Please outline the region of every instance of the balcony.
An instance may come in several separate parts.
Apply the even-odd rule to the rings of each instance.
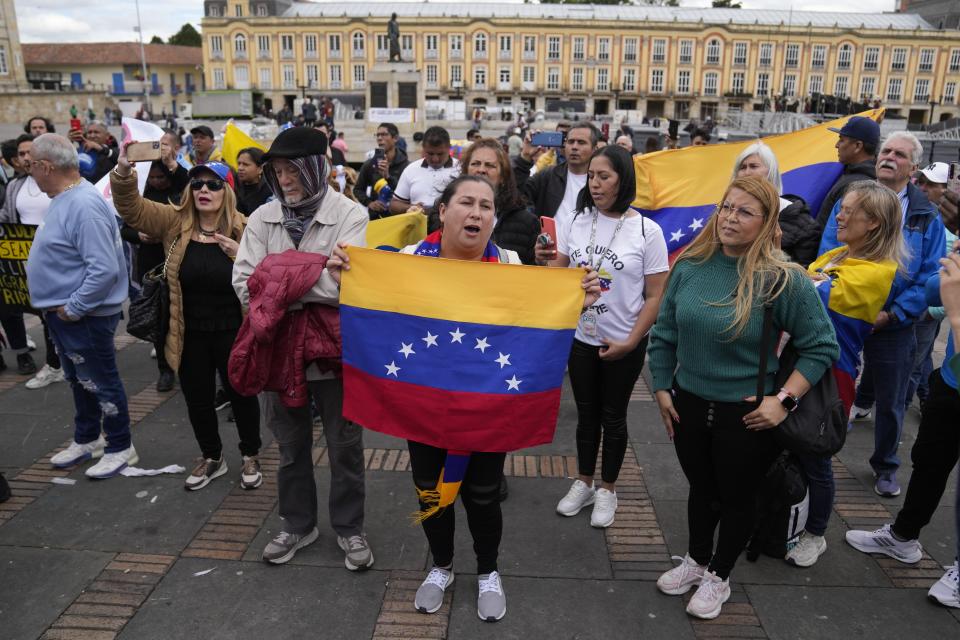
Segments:
[[[294,50],[290,49],[285,49],[281,51],[281,59],[286,60],[290,60],[294,59],[295,55]]]
[[[526,61],[535,60],[537,59],[536,51],[529,51],[525,50],[522,54],[522,59]]]
[[[353,49],[351,56],[354,59],[365,59],[366,55],[364,49]]]
[[[342,82],[340,81],[330,81],[329,84],[329,88],[332,90],[338,90],[342,89]]]
[[[476,61],[484,61],[488,59],[488,53],[486,50],[480,51],[474,50],[472,59]]]
[[[333,60],[343,60],[343,53],[341,49],[328,50],[327,55],[328,59]]]
[[[511,48],[506,50],[498,50],[498,60],[505,61],[509,61],[513,59],[513,52]]]
[[[449,59],[454,60],[463,60],[463,53],[462,49],[451,49],[449,52]]]
[[[426,89],[431,89],[435,90],[439,88],[438,82],[435,80],[427,80],[424,85]]]
[[[211,50],[211,59],[215,61],[220,61],[224,60],[224,55],[222,50]]]
[[[353,83],[353,89],[356,90],[360,90],[365,89],[366,85],[366,81],[361,81],[355,80]]]
[[[389,51],[382,49],[377,49],[375,55],[375,59],[379,61],[384,61],[389,59]]]
[[[258,51],[257,58],[257,60],[269,60],[272,58],[271,53],[268,49],[267,51]]]
[[[532,91],[536,90],[536,83],[531,81],[525,81],[521,83],[521,89],[524,91]]]
[[[425,59],[430,60],[435,60],[439,59],[439,51],[435,49],[427,49],[424,53]]]
[[[248,59],[247,51],[243,50],[235,50],[233,54],[233,60],[244,61]]]
[[[510,81],[504,82],[500,81],[497,86],[497,90],[502,92],[507,91],[512,91],[515,89]]]
[[[310,59],[314,60],[318,58],[318,53],[316,49],[311,49],[313,50],[305,50],[304,53],[304,58],[306,59]]]

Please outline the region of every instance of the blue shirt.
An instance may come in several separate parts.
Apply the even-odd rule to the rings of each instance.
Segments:
[[[31,303],[36,309],[48,309],[63,306],[70,317],[79,318],[88,315],[105,316],[119,313],[127,296],[128,278],[117,218],[104,198],[91,183],[84,181],[52,198],[45,220],[39,225],[27,262],[26,270]]]

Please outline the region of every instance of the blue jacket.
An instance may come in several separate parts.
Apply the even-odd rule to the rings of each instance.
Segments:
[[[922,192],[910,182],[907,188],[908,205],[903,228],[904,239],[909,252],[909,258],[905,269],[897,272],[890,294],[884,310],[894,315],[898,322],[892,323],[891,328],[912,323],[920,317],[927,308],[924,286],[928,279],[939,271],[939,259],[945,255],[945,228],[936,209]],[[819,251],[820,255],[839,246],[836,218],[842,201],[838,201],[832,210],[821,240]]]
[[[956,355],[955,337],[952,331],[948,335],[945,356],[941,370],[941,375],[945,383],[954,389],[958,389],[958,382],[953,370],[948,364]],[[942,305],[940,294],[940,273],[938,272],[927,281],[925,289],[927,304],[934,307]]]

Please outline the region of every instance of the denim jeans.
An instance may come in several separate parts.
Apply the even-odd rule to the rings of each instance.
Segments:
[[[74,440],[81,445],[99,439],[102,430],[106,437],[106,453],[113,453],[127,449],[131,446],[130,425],[126,394],[117,368],[114,341],[114,334],[120,319],[120,313],[109,316],[86,316],[75,322],[64,321],[54,312],[46,312],[45,318],[55,345],[62,356],[61,361],[65,377],[70,382],[76,410]]]
[[[916,321],[914,326],[917,344],[913,370],[911,374],[905,397],[905,408],[909,407],[915,394],[922,403],[926,401],[929,391],[929,379],[933,368],[932,353],[935,342],[940,330],[941,320],[929,317]]]
[[[863,378],[870,377],[869,389],[873,392],[874,398],[865,397],[863,379],[854,403],[860,407],[869,407],[875,398],[875,449],[869,462],[876,473],[895,473],[901,464],[897,452],[902,431],[906,392],[917,346],[913,323],[903,326],[898,326],[873,333],[865,340],[863,352],[864,366]]]
[[[806,454],[795,454],[800,463],[808,482],[809,498],[809,510],[805,530],[811,534],[821,536],[825,534],[833,505],[835,492],[835,485],[831,457],[823,457]]]

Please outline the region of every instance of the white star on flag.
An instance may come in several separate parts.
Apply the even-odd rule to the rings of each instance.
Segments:
[[[681,238],[685,235],[682,231],[682,230],[679,229],[677,230],[671,234],[671,237],[670,242],[679,242],[680,238]]]
[[[390,364],[384,365],[387,370],[387,375],[393,375],[394,377],[398,377],[396,372],[400,370],[400,367],[396,366],[394,360]]]
[[[508,390],[519,390],[519,386],[522,381],[517,379],[515,374],[511,379],[505,380],[508,385]]]
[[[421,338],[426,344],[427,348],[433,346],[437,346],[437,335],[433,335],[428,330],[427,337]]]
[[[466,334],[459,331],[459,327],[453,332],[449,332],[452,338],[451,343],[455,342],[462,344],[462,339]]]
[[[703,227],[703,218],[695,218],[692,223],[688,225],[693,232]]]
[[[485,349],[491,346],[487,343],[487,339],[485,337],[481,339],[476,339],[476,346],[473,348],[481,350],[481,353],[485,353]]]
[[[504,354],[499,352],[499,357],[494,361],[500,364],[501,369],[507,365],[511,365],[510,359],[510,354]]]
[[[412,348],[412,344],[401,343],[403,347],[398,352],[402,354],[407,358],[411,355],[416,353]]]

